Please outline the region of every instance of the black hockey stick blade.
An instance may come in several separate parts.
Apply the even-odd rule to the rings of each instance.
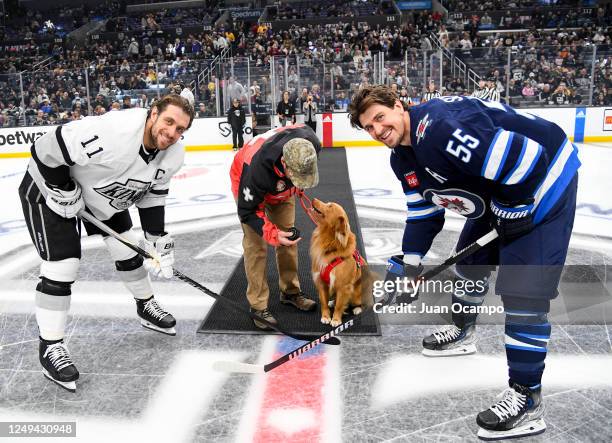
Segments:
[[[261,365],[242,363],[237,364],[233,362],[217,362],[214,367],[218,370],[229,372],[244,373],[251,373],[268,372],[285,363],[297,357],[320,344],[331,337],[332,339],[337,334],[353,326],[355,321],[374,308],[374,304],[327,333],[267,364]],[[441,264],[422,274],[419,278],[425,280],[429,279],[438,274],[459,261],[477,251],[498,237],[497,231],[493,230],[468,246],[452,255]]]
[[[174,276],[212,297],[220,302],[232,307],[234,309],[247,315],[251,318],[265,324],[272,329],[297,340],[310,342],[319,338],[315,335],[308,335],[293,333],[289,332],[244,308],[234,301],[219,295],[177,270],[173,269]],[[155,259],[150,254],[129,240],[125,238],[91,214],[81,210],[79,217],[91,223],[137,253],[148,259]],[[325,344],[334,345],[338,345],[342,342],[336,337],[330,337],[330,339],[325,341]]]

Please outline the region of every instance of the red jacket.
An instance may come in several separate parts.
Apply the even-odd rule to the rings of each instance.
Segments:
[[[252,139],[235,156],[230,171],[232,192],[237,203],[238,213],[241,222],[247,224],[260,235],[272,246],[278,246],[278,228],[267,219],[264,208],[266,204],[274,205],[287,200],[296,192],[293,184],[286,176],[281,161],[284,146],[287,141],[297,137],[304,138],[312,142],[318,154],[321,149],[321,144],[312,129],[302,124],[298,124],[273,129]]]

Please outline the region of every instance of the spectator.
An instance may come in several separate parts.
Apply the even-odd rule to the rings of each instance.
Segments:
[[[571,104],[571,92],[566,86],[565,82],[560,82],[559,86],[555,90],[551,96],[551,100],[553,104],[560,105],[560,106],[567,105]]]
[[[349,100],[344,91],[339,91],[336,96],[335,105],[336,110],[343,111],[344,113],[347,109],[349,104]]]
[[[234,99],[237,99],[241,101],[246,98],[245,88],[238,82],[237,82],[233,76],[230,76],[227,83],[226,92],[230,100],[233,102]]]
[[[206,109],[206,105],[204,102],[200,102],[198,106],[198,108],[196,112],[196,118],[202,118],[210,116],[210,114],[207,108]]]
[[[316,134],[316,128],[317,124],[316,120],[317,106],[316,102],[313,101],[313,97],[309,94],[306,101],[303,105],[302,109],[304,114],[304,118],[305,124],[312,128],[312,129]]]
[[[538,101],[543,104],[552,104],[551,97],[550,89],[550,85],[546,83],[542,85],[542,90],[539,92],[538,97]]]
[[[302,88],[302,90],[301,95],[297,98],[296,103],[296,109],[303,111],[304,107],[309,95],[308,93],[308,89],[306,88]]]
[[[295,115],[296,113],[294,104],[290,102],[289,97],[290,99],[289,91],[284,91],[282,98],[279,102],[277,106],[276,112],[279,120],[279,124],[283,127],[288,123],[291,124],[295,123],[296,116]]]
[[[245,112],[243,108],[239,99],[235,98],[232,102],[232,106],[230,108],[227,113],[227,120],[231,127],[232,131],[233,150],[236,151],[242,148],[244,144],[243,135],[243,128],[246,122]]]
[[[132,38],[127,50],[128,55],[134,60],[138,58],[139,52],[139,45],[135,38]]]
[[[535,91],[533,86],[530,81],[526,81],[524,84],[522,91],[522,96],[525,97],[531,97],[535,96]]]

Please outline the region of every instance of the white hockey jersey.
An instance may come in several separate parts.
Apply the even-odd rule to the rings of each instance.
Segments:
[[[170,179],[182,166],[184,159],[184,145],[179,141],[165,150],[148,153],[142,144],[147,113],[145,109],[136,108],[126,110],[109,112],[101,116],[89,117],[60,126],[44,135],[36,141],[32,148],[33,159],[29,163],[28,170],[42,193],[45,194],[44,179],[39,168],[39,163],[52,169],[67,164],[72,178],[81,185],[85,204],[98,219],[105,220],[135,204],[140,208],[163,206],[168,192]]]

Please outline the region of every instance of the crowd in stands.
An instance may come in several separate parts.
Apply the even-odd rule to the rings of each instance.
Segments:
[[[376,0],[343,0],[330,3],[329,1],[322,0],[318,1],[307,1],[289,2],[281,3],[274,8],[269,8],[268,21],[281,20],[294,20],[333,17],[355,17],[373,15],[383,15],[396,14],[391,2],[387,1],[380,2]]]
[[[612,105],[609,7],[596,9],[589,22],[577,29],[559,29],[553,32],[532,31],[520,33],[479,34],[480,23],[487,13],[482,16],[470,16],[466,23],[461,23],[462,32],[449,32],[449,27],[458,25],[440,14],[424,11],[413,15],[413,22],[395,26],[371,26],[364,22],[353,25],[341,23],[311,26],[294,26],[282,31],[270,29],[264,24],[238,22],[225,24],[208,31],[179,35],[163,32],[165,27],[176,27],[186,16],[195,17],[199,23],[218,13],[220,2],[209,0],[207,8],[149,12],[129,15],[130,19],[111,19],[106,24],[106,31],[122,33],[105,34],[83,46],[73,48],[53,41],[38,44],[25,37],[22,43],[0,44],[0,126],[56,123],[129,106],[148,106],[156,96],[169,90],[177,83],[192,84],[213,57],[229,49],[238,66],[247,60],[254,72],[262,73],[248,85],[246,78],[229,80],[221,74],[218,81],[221,93],[227,96],[236,83],[246,92],[240,95],[244,104],[250,96],[253,109],[279,98],[286,85],[293,101],[297,102],[303,94],[312,94],[319,110],[344,110],[354,89],[374,80],[374,56],[383,51],[387,62],[385,80],[396,88],[403,100],[417,102],[423,93],[422,50],[433,50],[432,39],[437,37],[445,48],[471,65],[479,60],[486,64],[478,73],[493,83],[505,97],[507,50],[512,51],[508,98],[511,103],[568,104],[587,104],[594,48],[597,44],[593,104]],[[215,114],[218,89],[213,76],[195,90],[199,117]],[[290,68],[288,81],[274,94],[269,73],[272,57],[299,59],[299,66]],[[474,86],[465,83],[465,78],[446,76],[443,84],[435,86],[444,94],[469,94]],[[86,21],[96,14],[111,13],[118,5],[107,1],[94,10],[82,10],[82,20]],[[49,67],[34,73],[26,72],[36,64],[50,58]],[[470,5],[465,2],[451,2],[456,7],[487,5],[495,7],[494,1]],[[359,3],[383,12],[379,2]],[[34,11],[24,18],[31,23],[41,17]],[[319,3],[302,4],[307,9],[320,7]],[[516,1],[516,7],[529,6],[530,2]],[[282,3],[277,12],[286,11],[286,3]],[[303,3],[291,3],[293,10]]]

